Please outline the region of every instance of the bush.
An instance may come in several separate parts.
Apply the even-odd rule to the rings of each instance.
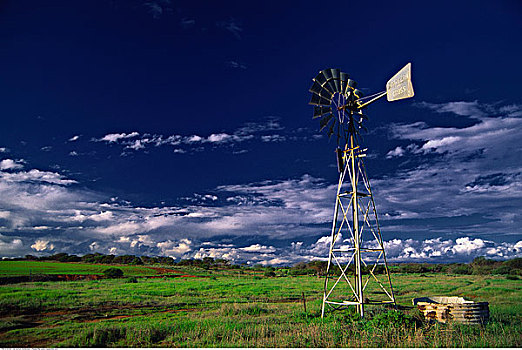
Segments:
[[[465,274],[467,275],[472,274],[473,270],[472,269],[469,265],[463,264],[457,264],[451,268],[451,272],[455,274]]]
[[[407,315],[400,311],[396,310],[388,310],[387,312],[381,313],[376,315],[365,324],[368,329],[377,328],[381,329],[394,328],[398,329],[403,328],[414,328],[416,323],[414,317]]]
[[[265,271],[264,274],[265,277],[275,277],[276,275],[274,271]]]
[[[136,277],[130,277],[126,279],[126,283],[138,283],[138,281]]]
[[[505,266],[502,266],[492,270],[492,274],[497,274],[506,275],[511,274],[511,273],[513,269],[508,266],[504,265]]]
[[[104,271],[104,276],[108,278],[118,278],[122,277],[124,273],[123,272],[121,269],[117,268],[109,268],[105,270]]]
[[[522,269],[522,258],[515,258],[504,262],[504,264],[510,267],[511,268],[518,269]]]

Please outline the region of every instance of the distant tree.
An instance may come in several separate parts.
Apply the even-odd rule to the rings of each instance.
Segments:
[[[480,266],[482,266],[495,265],[496,261],[491,259],[488,259],[482,256],[476,258],[472,261],[471,265]]]
[[[522,258],[513,258],[515,259],[508,260],[503,263],[511,268],[516,269],[522,269]]]
[[[92,263],[100,263],[104,255],[99,253],[95,253],[93,254],[88,254],[84,255],[81,259],[83,262]]]
[[[76,255],[70,255],[68,256],[66,261],[69,262],[80,262],[81,260],[81,258]]]
[[[68,258],[68,254],[66,253],[59,253],[49,256],[49,260],[59,261],[62,262],[66,262]]]
[[[118,278],[122,277],[124,273],[123,272],[121,269],[112,267],[105,270],[104,271],[104,275],[108,278]]]
[[[267,270],[264,272],[264,276],[267,277],[275,277],[276,275],[274,271],[272,270]]]
[[[104,255],[104,256],[100,258],[100,262],[104,264],[111,264],[113,261],[115,257],[115,255]]]
[[[158,257],[158,263],[166,265],[173,265],[175,261],[174,260],[173,258],[169,257]]]
[[[25,255],[25,260],[34,261],[38,261],[39,259],[39,258],[33,255]]]
[[[512,274],[513,269],[510,267],[506,265],[502,265],[504,266],[501,266],[492,270],[491,273],[494,274],[507,275]]]
[[[472,274],[473,271],[471,266],[470,266],[466,264],[453,264],[453,265],[451,268],[451,272],[455,274],[465,274],[467,275]]]

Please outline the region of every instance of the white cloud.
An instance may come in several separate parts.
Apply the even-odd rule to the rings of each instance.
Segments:
[[[208,138],[207,140],[210,142],[216,143],[225,142],[231,139],[232,137],[231,135],[224,133],[220,133],[218,134],[211,134]]]
[[[157,242],[157,246],[161,251],[163,255],[170,256],[178,257],[182,256],[186,253],[190,252],[192,248],[191,247],[192,242],[188,239],[182,239],[178,242],[174,242],[170,240],[162,242]]]
[[[4,147],[0,147],[0,153],[7,153],[8,151],[8,149]]]
[[[390,151],[386,154],[386,158],[401,157],[404,155],[405,151],[401,146],[397,146],[396,148]]]
[[[139,132],[132,132],[128,134],[124,133],[118,133],[108,134],[101,138],[95,141],[105,141],[109,143],[114,143],[121,139],[125,139],[132,138],[139,136]]]
[[[188,137],[185,139],[187,143],[195,143],[203,141],[203,138],[197,135],[193,135],[189,137]]]
[[[99,139],[93,139],[93,141],[104,141],[109,144],[120,144],[127,150],[131,149],[136,151],[144,149],[150,146],[158,147],[166,145],[175,146],[183,145],[190,150],[197,151],[202,150],[205,145],[218,145],[224,147],[255,139],[266,142],[281,142],[286,140],[286,137],[282,135],[261,135],[264,133],[276,130],[283,130],[278,121],[273,116],[266,121],[253,123],[246,123],[246,125],[237,129],[231,133],[219,132],[221,133],[211,133],[208,137],[196,135],[187,136],[175,135],[166,136],[162,135],[141,134],[137,132],[128,133],[116,133],[108,134]],[[175,148],[174,153],[185,153],[187,150],[180,148]]]
[[[0,170],[13,170],[20,169],[24,167],[22,163],[25,161],[23,159],[15,161],[16,160],[9,159],[5,159],[1,161],[0,162]]]
[[[26,172],[9,173],[0,172],[0,180],[8,182],[43,182],[52,184],[63,185],[69,185],[77,182],[75,180],[65,179],[63,175],[53,172],[41,171],[37,169],[32,169]]]
[[[259,244],[255,244],[247,247],[239,248],[239,249],[247,252],[266,253],[272,253],[276,251],[276,249],[272,246],[267,246]]]
[[[261,139],[263,142],[281,142],[286,141],[286,137],[276,134],[273,135],[270,135],[262,136]]]
[[[137,150],[145,148],[145,147],[142,140],[135,140],[132,144],[127,146],[126,148],[133,149],[133,150]]]
[[[73,142],[78,140],[81,136],[82,135],[76,135],[67,140],[70,142]]]
[[[30,247],[33,249],[40,252],[43,251],[48,250],[50,251],[54,249],[54,245],[52,244],[48,244],[51,243],[47,240],[39,240],[41,239],[35,241],[35,243]]]

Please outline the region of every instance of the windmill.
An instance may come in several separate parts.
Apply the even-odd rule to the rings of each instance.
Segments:
[[[346,74],[338,69],[328,69],[320,71],[309,90],[312,94],[310,104],[314,106],[313,119],[319,119],[321,131],[325,128],[329,137],[335,136],[337,143],[336,154],[339,177],[332,227],[327,269],[325,278],[322,308],[322,318],[326,307],[334,310],[354,306],[359,314],[364,318],[364,306],[370,304],[396,304],[373,196],[364,161],[367,149],[360,146],[360,132],[366,129],[363,122],[369,118],[362,112],[365,107],[386,95],[389,102],[414,96],[411,80],[411,64],[410,62],[387,82],[385,91],[365,97],[361,91],[357,89],[357,83]]]

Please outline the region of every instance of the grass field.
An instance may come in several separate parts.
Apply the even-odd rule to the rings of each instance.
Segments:
[[[72,347],[107,346],[132,347],[427,347],[522,347],[522,281],[495,276],[424,274],[392,275],[398,303],[402,311],[398,313],[376,308],[370,310],[370,316],[361,321],[353,312],[345,311],[330,314],[322,321],[320,314],[323,279],[308,276],[263,278],[258,275],[245,275],[232,271],[204,271],[207,277],[161,278],[138,278],[138,283],[132,283],[128,278],[87,281],[18,283],[0,286],[0,347],[50,347],[61,346]],[[486,326],[469,326],[454,324],[428,324],[421,321],[418,311],[411,306],[411,298],[432,295],[459,295],[478,301],[489,301],[491,320]],[[306,296],[307,313],[303,310],[302,293]],[[128,275],[140,275],[131,266]],[[77,273],[81,267],[68,267]],[[1,264],[0,271],[5,271],[8,267]],[[106,266],[95,264],[103,270]]]

